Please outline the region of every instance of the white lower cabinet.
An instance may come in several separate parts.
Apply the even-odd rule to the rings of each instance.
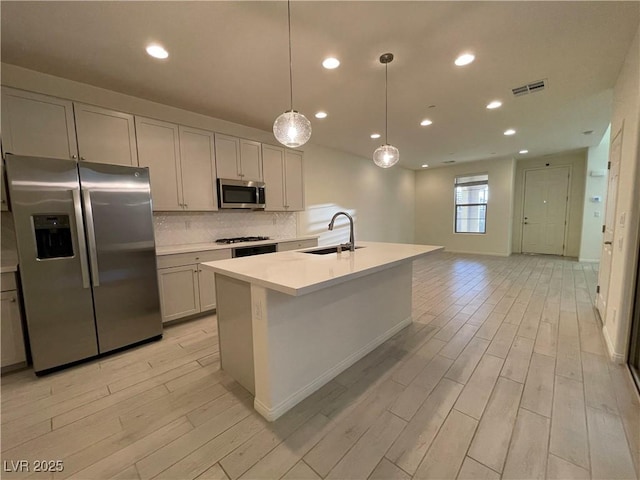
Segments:
[[[312,248],[318,246],[318,238],[308,239],[292,241],[285,242],[281,242],[277,244],[277,251],[279,252],[288,251],[306,248]]]
[[[195,314],[200,312],[200,306],[198,282],[198,269],[197,265],[187,265],[185,266],[175,267],[158,270],[158,276],[160,292],[162,316],[163,321],[168,321]]]
[[[231,249],[225,249],[182,254],[166,255],[158,257],[158,278],[163,322],[174,320],[209,311],[216,308],[214,273],[210,270],[202,267],[201,263],[231,258]]]
[[[21,313],[17,288],[0,292],[0,317],[1,327],[0,331],[1,345],[1,356],[0,365],[3,369],[17,364],[21,364],[26,361],[25,345],[24,340]],[[13,273],[2,273],[2,289],[4,290],[7,286],[15,288],[15,277]]]

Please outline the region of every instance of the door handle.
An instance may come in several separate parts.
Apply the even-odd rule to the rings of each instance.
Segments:
[[[85,211],[87,231],[89,256],[91,269],[91,275],[94,288],[99,286],[99,276],[96,244],[95,235],[95,231],[91,201],[90,196],[90,190],[86,189],[82,189],[85,208]]]
[[[85,235],[83,225],[84,225],[81,206],[80,193],[78,189],[71,190],[73,199],[75,219],[77,232],[78,254],[80,260],[82,276],[83,288],[89,288],[90,286],[86,244]]]
[[[526,222],[522,222],[526,225],[529,223],[525,221]]]
[[[604,244],[607,245],[612,245],[612,241],[605,241]]]

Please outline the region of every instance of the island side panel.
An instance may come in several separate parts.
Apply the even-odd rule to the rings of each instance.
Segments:
[[[412,262],[405,263],[373,274],[302,296],[292,296],[252,284],[254,365],[255,371],[255,395],[254,406],[267,420],[274,420],[403,328],[411,322]]]
[[[255,393],[254,374],[254,363],[252,333],[251,295],[251,284],[220,274],[216,273],[215,278],[217,305],[217,317],[221,368],[229,374],[239,383],[253,394]]]

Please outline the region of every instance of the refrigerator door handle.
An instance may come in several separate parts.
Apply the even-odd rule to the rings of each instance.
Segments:
[[[79,189],[72,189],[71,191],[73,199],[74,210],[77,233],[78,245],[78,254],[81,266],[83,288],[90,288],[89,270],[87,256],[87,252],[84,229],[83,227],[84,223],[82,213],[80,194]]]
[[[99,286],[99,274],[97,256],[97,251],[95,235],[95,231],[90,194],[90,189],[82,189],[85,211],[88,242],[89,257],[91,268],[91,275],[94,288]]]

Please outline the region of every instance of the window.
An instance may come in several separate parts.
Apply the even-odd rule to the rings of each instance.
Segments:
[[[486,218],[488,194],[488,174],[461,176],[455,178],[455,233],[486,233]]]

